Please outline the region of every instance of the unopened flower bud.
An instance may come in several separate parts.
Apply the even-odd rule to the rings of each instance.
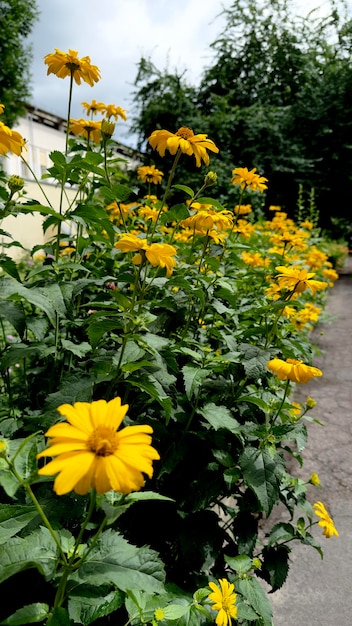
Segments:
[[[24,188],[24,180],[20,177],[16,175],[11,175],[7,183],[9,188],[12,193],[19,191]]]
[[[101,122],[101,132],[103,140],[105,140],[110,139],[113,135],[115,130],[116,124],[113,122],[108,121],[107,119],[103,119]]]
[[[204,185],[207,186],[211,186],[217,183],[217,175],[215,172],[211,171],[207,173],[204,180]]]
[[[316,473],[312,473],[310,477],[309,481],[312,485],[316,486],[320,485],[320,479],[318,474]]]
[[[306,405],[308,409],[311,409],[315,407],[317,403],[314,399],[309,396],[308,396],[306,400]]]

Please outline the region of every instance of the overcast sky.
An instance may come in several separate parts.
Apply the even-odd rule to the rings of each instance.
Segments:
[[[92,87],[84,83],[74,87],[72,117],[77,118],[85,116],[81,104],[82,100],[90,103],[92,99],[121,106],[132,116],[132,101],[133,83],[136,76],[138,62],[143,55],[150,58],[160,70],[168,66],[170,70],[186,71],[186,79],[192,84],[196,84],[204,67],[209,66],[212,57],[209,46],[221,32],[225,23],[221,13],[223,8],[230,8],[232,0],[37,0],[40,17],[32,32],[31,42],[33,47],[32,84],[32,105],[66,118],[69,81],[59,79],[53,75],[46,76],[47,67],[42,59],[57,48],[65,52],[70,48],[78,51],[78,57],[90,56],[91,63],[100,67],[102,79]],[[128,143],[128,123],[119,122],[117,131],[122,142]],[[304,7],[322,5],[327,0],[302,0]]]

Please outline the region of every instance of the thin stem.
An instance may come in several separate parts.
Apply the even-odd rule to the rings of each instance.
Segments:
[[[171,187],[172,180],[173,180],[176,168],[182,153],[180,149],[178,149],[170,172],[167,184],[158,214],[156,219],[151,230],[150,237],[150,243],[151,243],[155,232],[157,223],[164,206]]]

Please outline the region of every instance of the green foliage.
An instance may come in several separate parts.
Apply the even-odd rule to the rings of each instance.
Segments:
[[[118,174],[107,143],[89,147],[80,141],[70,143],[65,154],[54,151],[50,173],[64,192],[75,187],[68,208],[40,205],[33,199],[22,205],[3,183],[0,190],[6,217],[10,204],[20,220],[21,211],[41,214],[44,229],[54,228],[48,243],[36,245],[22,260],[11,257],[12,240],[1,260],[0,293],[0,582],[5,594],[14,599],[0,610],[1,624],[43,623],[47,626],[117,623],[136,625],[163,622],[184,626],[200,626],[215,620],[208,582],[234,584],[238,623],[272,625],[272,609],[260,579],[267,581],[273,591],[281,587],[287,577],[291,541],[322,550],[312,534],[313,512],[307,497],[307,483],[293,475],[307,441],[308,402],[297,408],[291,401],[293,385],[270,372],[267,362],[277,357],[290,369],[287,358],[311,365],[313,352],[309,334],[325,304],[326,292],[337,277],[329,260],[330,246],[302,209],[298,224],[278,210],[270,221],[250,211],[262,202],[252,184],[232,185],[229,195],[240,209],[227,211],[227,199],[210,196],[206,177],[194,193],[191,179],[180,166],[180,184],[174,181],[176,164],[189,157],[178,151],[160,199],[135,187],[135,175]],[[101,435],[92,419],[76,452],[66,449],[74,444],[65,438],[59,461],[65,463],[77,452],[94,457],[87,487],[56,495],[57,482],[38,471],[48,429],[59,421],[58,407],[119,397],[126,408],[125,426],[151,426],[153,445],[160,455],[141,491],[96,493],[89,480],[105,466],[109,481],[111,454],[127,477],[136,464],[132,443],[124,458],[109,424]],[[279,283],[278,268],[284,264],[293,278],[286,286]],[[272,521],[273,508],[281,504],[287,519],[279,524]],[[313,268],[317,284],[303,272]],[[70,234],[61,232],[64,220]]]
[[[5,104],[5,110],[2,116],[2,121],[11,127],[15,122],[25,111],[24,106],[30,95],[30,78],[31,48],[26,41],[38,16],[37,8],[35,0],[1,0],[0,5],[0,55],[1,59],[0,76],[0,103]]]

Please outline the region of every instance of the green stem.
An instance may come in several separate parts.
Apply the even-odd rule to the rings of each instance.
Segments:
[[[182,153],[180,149],[178,149],[170,172],[167,184],[158,214],[156,219],[151,230],[149,242],[151,243],[155,232],[157,223],[164,206],[171,187],[172,181],[173,180],[176,168]]]
[[[19,474],[16,469],[13,461],[6,459],[9,466],[10,470],[15,477],[28,494],[41,518],[57,546],[63,563],[67,564],[66,556],[62,549],[59,539],[56,534],[36,497],[29,484],[25,481],[22,478]]]
[[[272,425],[274,425],[278,417],[286,399],[288,393],[290,381],[289,378],[286,382],[286,384],[284,390],[284,394],[278,409],[276,413],[272,419]]]

